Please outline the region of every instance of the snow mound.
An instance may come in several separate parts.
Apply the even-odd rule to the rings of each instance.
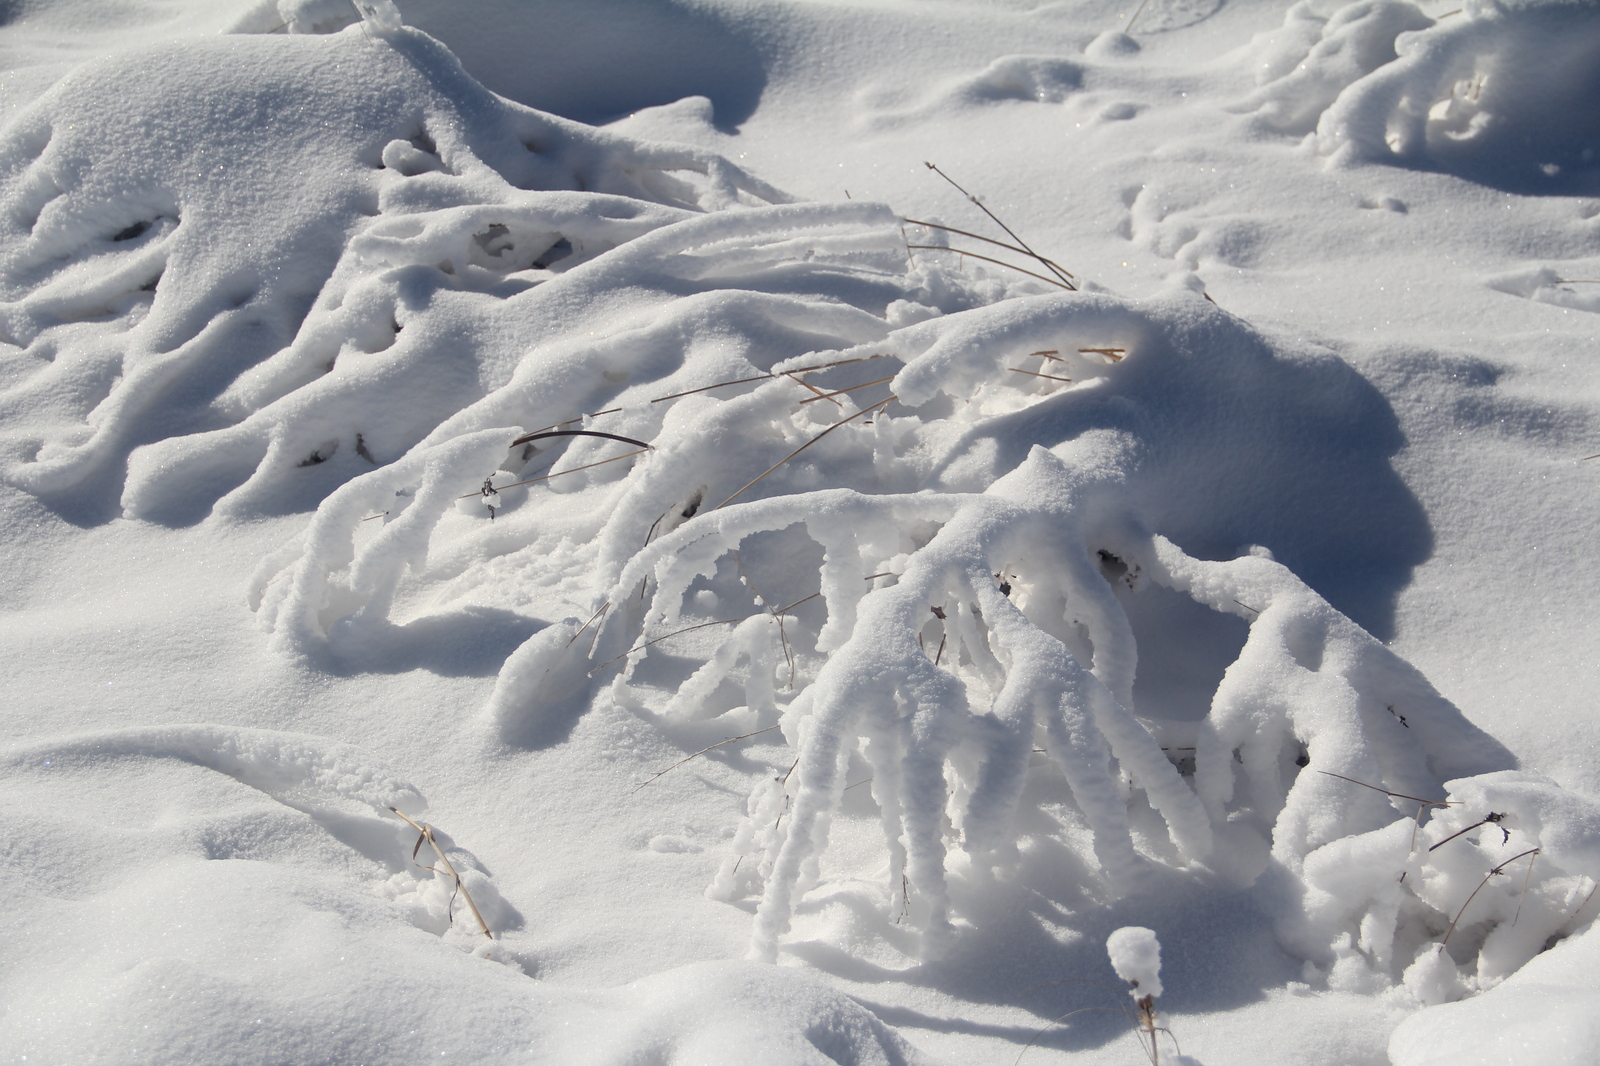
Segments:
[[[1418,1012],[1401,1023],[1392,1036],[1388,1048],[1392,1066],[1494,1066],[1509,1062],[1536,1062],[1544,1066],[1583,1066],[1594,1061],[1594,1049],[1600,1042],[1600,937],[1593,928],[1583,934],[1555,945],[1497,987],[1469,1002],[1447,1003]]]
[[[198,725],[124,729],[14,747],[0,756],[13,772],[74,766],[99,760],[125,758],[173,758],[222,773],[282,801],[305,805],[348,800],[381,810],[398,809],[417,816],[427,805],[415,786],[398,778],[360,749],[309,737],[264,730]]]
[[[0,476],[95,521],[107,517],[129,468],[123,507],[131,514],[171,522],[194,522],[218,499],[236,492],[223,510],[278,511],[308,507],[356,470],[398,456],[448,416],[496,385],[509,366],[486,365],[468,307],[496,304],[650,230],[707,208],[784,198],[723,161],[692,149],[646,145],[511,104],[478,86],[438,42],[404,27],[377,33],[364,22],[332,36],[229,36],[100,60],[66,78],[9,124],[0,140],[0,342],[5,372],[0,381]],[[370,424],[347,425],[338,414],[351,391],[385,395]]]
[[[1289,9],[1284,28],[1257,39],[1250,53],[1265,83],[1247,104],[1268,127],[1292,134],[1315,131],[1317,150],[1340,161],[1382,162],[1449,172],[1502,188],[1533,194],[1593,192],[1600,174],[1600,16],[1591,5],[1559,2],[1511,3],[1481,0],[1436,21],[1405,0],[1361,0],[1321,16],[1316,5],[1305,1]]]
[[[539,963],[526,948],[521,920],[474,857],[436,828],[435,836],[498,937],[487,943],[464,909],[453,883],[412,861],[416,831],[379,807],[399,802],[421,811],[417,792],[357,749],[296,735],[204,725],[75,735],[0,752],[0,814],[7,826],[0,871],[19,901],[0,923],[11,963],[0,976],[8,1053],[31,1062],[231,1061],[241,1063],[403,1061],[457,1054],[476,1062],[721,1063],[769,1062],[797,1066],[837,1062],[906,1066],[922,1059],[870,1012],[803,972],[739,963],[711,963],[681,968],[611,990],[555,989],[527,979]]]

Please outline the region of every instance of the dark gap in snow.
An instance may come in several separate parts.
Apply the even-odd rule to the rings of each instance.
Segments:
[[[153,220],[142,220],[134,223],[115,233],[110,240],[114,242],[123,242],[135,239],[147,232],[153,226]]]

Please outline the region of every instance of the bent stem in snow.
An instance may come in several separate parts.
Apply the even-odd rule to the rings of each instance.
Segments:
[[[925,166],[936,173],[988,216],[1021,246],[1024,252],[1043,265],[1058,277],[1062,286],[1071,291],[1076,291],[1076,286],[1072,284],[1072,276],[1035,251],[1018,235],[976,197],[957,183],[932,162],[925,162]]]
[[[486,938],[493,940],[493,935],[474,902],[461,877],[438,844],[431,825],[426,823],[420,824],[394,807],[387,808],[419,831],[419,837],[412,853],[412,861],[415,862],[417,853],[424,841],[428,843],[445,869],[440,871],[433,867],[420,867],[433,872],[446,872],[453,879],[455,888],[462,896]]]
[[[666,774],[677,768],[710,751],[735,742],[766,733],[779,728],[775,725],[727,739],[701,749],[660,771],[636,787],[631,794],[636,793]]]
[[[1455,928],[1475,897],[1492,878],[1503,873],[1506,867],[1524,857],[1537,856],[1542,849],[1532,848],[1520,853],[1490,869],[1479,884],[1468,897],[1452,921],[1438,948],[1440,952],[1444,951]],[[1530,858],[1528,877],[1525,881],[1524,894],[1527,887],[1527,880],[1531,878],[1533,860]],[[1519,900],[1518,915],[1520,916],[1521,903]]]

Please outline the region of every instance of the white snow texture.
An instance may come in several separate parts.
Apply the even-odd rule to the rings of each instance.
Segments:
[[[57,936],[20,942],[7,989],[6,1053],[36,1061],[400,1061],[441,1055],[470,1030],[493,1031],[474,1061],[913,1063],[922,1055],[864,1005],[813,974],[763,964],[809,949],[796,924],[821,898],[841,849],[876,855],[871,901],[858,920],[914,966],[959,956],[1002,892],[1037,868],[1029,827],[1047,815],[1074,825],[1080,853],[1063,870],[1103,925],[1112,969],[1141,996],[1163,994],[1158,936],[1113,906],[1137,893],[1248,892],[1309,986],[1415,1010],[1390,1043],[1394,1063],[1581,1062],[1598,1040],[1592,898],[1600,878],[1600,806],[1529,770],[1361,623],[1426,553],[1371,531],[1421,520],[1390,462],[1404,440],[1373,385],[1323,346],[1235,318],[1184,275],[1146,299],[981,268],[929,251],[951,235],[870,200],[798,201],[715,153],[580,124],[497,97],[386,0],[354,5],[284,0],[254,10],[237,33],[113,54],[66,75],[0,129],[0,478],[82,525],[132,519],[166,531],[294,519],[300,533],[260,560],[244,594],[271,648],[298,668],[338,677],[374,669],[475,611],[526,620],[480,711],[455,716],[491,759],[558,748],[588,722],[633,715],[676,743],[759,734],[774,745],[723,845],[706,895],[749,912],[749,962],[701,962],[600,993],[529,980],[537,959],[482,936],[397,809],[421,820],[422,793],[370,754],[317,737],[219,725],[151,725],[27,740],[3,753],[7,846],[51,894],[37,903]],[[1336,169],[1382,161],[1523,192],[1571,190],[1593,177],[1600,111],[1552,119],[1600,78],[1600,21],[1592,4],[1473,4],[1450,19],[1403,0],[1303,1],[1249,47],[1257,86],[1232,106],[1267,135],[1293,134]],[[1132,62],[1139,44],[1122,33],[1098,36],[1082,58],[1007,55],[867,124],[891,132],[948,110],[1069,101],[1095,66]],[[503,932],[525,921],[484,865],[440,831],[438,838],[489,924]],[[1587,314],[1596,301],[1549,267],[1495,276],[1492,289]],[[188,797],[192,816],[109,817],[108,803],[144,789]],[[163,955],[158,913],[218,931],[192,955]],[[1216,10],[1182,3],[1149,15],[1145,33],[1171,32]],[[835,832],[851,802],[870,809],[878,842]]]

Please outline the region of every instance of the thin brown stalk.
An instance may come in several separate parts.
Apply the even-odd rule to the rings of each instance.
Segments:
[[[698,757],[723,746],[777,729],[779,725],[774,725],[763,729],[731,738],[708,746],[682,759],[654,775],[650,778],[636,787],[630,794],[635,794],[645,787],[671,771]]]
[[[1130,1013],[1126,1008],[1118,1007],[1086,1007],[1070,1011],[1052,1020],[1049,1024],[1038,1030],[1018,1054],[1013,1066],[1019,1063],[1026,1051],[1031,1049],[1043,1035],[1064,1021],[1078,1014],[1089,1012],[1116,1012],[1126,1015]]]
[[[556,423],[533,432],[540,433],[582,421],[587,418],[592,418],[607,414],[620,412],[624,408],[618,407],[607,409],[579,416]]]
[[[511,447],[529,443],[535,440],[556,437],[587,436],[609,439],[632,444],[642,448],[651,447],[647,442],[633,438],[605,432],[588,430],[549,430],[530,433],[517,438],[511,442]]]
[[[878,353],[872,355],[839,360],[823,364],[784,371],[782,375],[771,373],[762,374],[753,377],[730,380],[651,399],[649,403],[658,403],[719,388],[759,381],[770,380],[777,377],[804,374],[855,363],[890,357],[891,353]],[[622,411],[622,406],[607,409],[575,417],[542,428],[533,432],[539,434],[591,418]]]
[[[948,251],[960,255],[978,259],[1008,268],[1069,291],[1077,291],[1075,287],[1069,283],[1060,281],[995,258],[951,247],[943,246],[908,244],[908,249]]]
[[[741,617],[711,621],[686,627],[649,640],[611,658],[588,671],[591,675],[613,662],[635,652],[644,650],[655,644],[675,636],[700,629],[722,624],[737,623],[756,617],[761,617],[761,612]],[[820,591],[795,601],[777,611],[777,615],[784,615],[794,607],[821,596]]]
[[[776,376],[772,374],[764,374],[753,377],[727,381],[668,395],[650,400],[649,403],[658,403],[719,388],[771,379]]]
[[[390,512],[386,511],[379,514],[368,516],[362,519],[361,522],[366,522],[387,516]]]
[[[784,375],[814,393],[816,399],[826,399],[842,409],[844,405],[831,394],[827,393],[792,373]],[[808,400],[800,402],[805,403],[812,402]]]
[[[609,601],[605,601],[590,617],[569,641],[567,647],[571,646],[583,632],[587,630],[591,624],[595,622],[611,605]]]
[[[1441,952],[1445,949],[1452,934],[1464,912],[1478,893],[1489,881],[1493,877],[1503,873],[1504,869],[1512,863],[1526,856],[1539,854],[1540,848],[1534,848],[1523,852],[1490,869],[1462,906],[1453,920],[1439,946]]]
[[[1319,770],[1318,773],[1337,778],[1379,792],[1392,797],[1405,799],[1431,806],[1448,807],[1450,803],[1442,801],[1434,801],[1395,792],[1371,785],[1361,781],[1331,772]]]
[[[430,845],[447,872],[454,880],[456,889],[463,897],[486,938],[494,939],[486,922],[477,908],[460,876],[437,843],[431,825],[425,823],[419,824],[398,809],[390,807],[391,812],[397,815],[419,831],[420,836],[412,856],[414,862],[416,853],[424,840]],[[431,866],[422,869],[435,870]]]
[[[1126,349],[1109,347],[1102,348],[1081,348],[1077,350],[1082,354],[1099,354],[1105,356],[1113,362],[1119,362],[1126,354]]]
[[[1142,12],[1147,4],[1149,0],[1141,0],[1140,4],[1133,15],[1125,26],[1122,32],[1126,34],[1131,33],[1131,29],[1134,22]]]
[[[1020,368],[1013,367],[1007,369],[1011,371],[1048,380],[1063,382],[1068,383],[1072,383],[1072,379],[1049,375],[1037,372],[1024,370]]]
[[[837,403],[836,397],[872,386],[893,380],[896,375],[891,375],[858,385],[824,393],[819,392],[816,397],[799,401],[802,406],[823,399],[833,400]]]
[[[1071,284],[1070,276],[1050,261],[1036,252],[1018,235],[976,197],[961,186],[931,162],[924,162],[926,166],[955,188],[1003,229],[1029,255],[1056,274],[1061,280],[1064,287],[1071,291],[1076,291],[1076,287]]]
[[[1432,852],[1447,843],[1468,832],[1487,824],[1497,824],[1505,817],[1491,812],[1489,816],[1450,835],[1430,847],[1427,851]],[[1506,833],[1503,827],[1501,832]],[[1507,833],[1507,841],[1510,835]]]
[[[885,406],[896,398],[893,394],[883,400],[827,427],[798,448],[736,491],[713,510],[717,510],[726,506],[765,477],[834,430],[880,407]]]
[[[1512,925],[1515,926],[1520,918],[1520,914],[1531,879],[1531,874],[1539,852],[1537,848],[1529,860],[1528,868],[1525,875],[1525,880],[1520,894],[1517,908],[1514,914]]]
[[[647,447],[608,459],[518,482],[494,488],[496,492],[544,481],[562,475],[578,472],[639,455],[651,449]],[[473,492],[457,498],[466,499],[481,495],[483,492]]]
[[[655,644],[675,636],[701,629],[717,625],[741,622],[753,617],[760,617],[759,613],[736,618],[717,620],[701,623],[680,629],[637,645],[607,660],[588,671],[591,676],[604,667],[635,652],[644,650]]]
[[[1069,278],[1076,277],[1055,262],[1039,256],[1027,248],[1009,244],[972,232],[930,222],[907,218],[905,222],[933,229],[956,234],[978,240],[1035,258],[1053,268],[1058,269]]]
[[[1596,454],[1584,457],[1578,460],[1579,462],[1588,461],[1595,459],[1600,458],[1600,453],[1596,453]]]

